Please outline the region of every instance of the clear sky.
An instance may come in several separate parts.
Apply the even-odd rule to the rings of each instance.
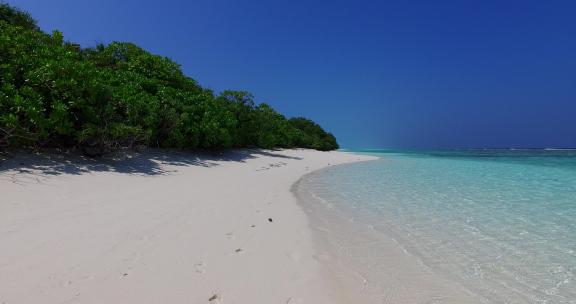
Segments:
[[[45,31],[61,29],[66,39],[91,47],[98,42],[131,41],[154,53],[169,57],[181,64],[185,73],[216,92],[225,89],[241,89],[251,91],[258,101],[265,101],[287,116],[307,116],[335,134],[343,147],[427,148],[514,147],[576,147],[576,1],[429,1],[397,1],[230,0],[164,1],[116,0],[83,1],[79,0],[10,0],[9,3],[31,12]]]

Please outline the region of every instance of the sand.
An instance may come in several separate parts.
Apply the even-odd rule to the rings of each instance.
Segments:
[[[307,150],[266,151],[262,150],[239,150],[220,155],[198,155],[187,153],[149,151],[119,160],[108,159],[97,161],[68,156],[64,158],[46,155],[20,155],[2,162],[0,168],[0,303],[252,303],[361,303],[349,298],[341,285],[323,271],[306,215],[290,191],[291,186],[303,175],[327,166],[370,159],[368,157],[338,152],[322,152]]]
[[[329,168],[321,172],[317,171],[306,176],[293,186],[293,190],[307,215],[315,244],[315,253],[319,258],[325,276],[341,286],[341,299],[346,299],[351,303],[374,304],[411,304],[422,303],[463,304],[494,303],[465,287],[459,278],[446,273],[436,271],[419,256],[417,252],[407,246],[401,235],[395,234],[393,229],[381,229],[386,225],[385,221],[379,222],[379,230],[373,227],[374,219],[367,219],[371,214],[352,208],[347,209],[340,203],[336,208],[334,203],[317,196],[310,187],[311,183],[308,179],[317,174],[331,174]]]

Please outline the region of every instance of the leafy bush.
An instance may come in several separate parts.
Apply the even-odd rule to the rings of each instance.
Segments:
[[[65,42],[61,33],[56,31],[49,35],[40,30],[30,15],[5,4],[0,4],[0,147],[78,147],[88,155],[97,156],[117,148],[138,145],[161,147],[216,149],[235,147],[289,148],[296,147],[330,150],[338,148],[335,138],[312,121],[302,118],[287,119],[266,104],[256,104],[251,93],[240,91],[225,91],[217,95],[183,74],[179,65],[168,58],[154,55],[131,43],[115,42],[82,49],[76,44]]]
[[[337,149],[339,148],[335,137],[331,134],[324,131],[319,125],[312,121],[308,119],[299,117],[300,118],[293,118],[289,120],[290,125],[295,128],[301,132],[296,138],[296,146],[299,146],[311,148],[323,151],[327,151]]]
[[[21,11],[14,8],[8,5],[9,4],[0,3],[0,20],[1,20],[13,25],[22,27],[26,29],[33,30],[39,30],[36,21],[26,12]]]

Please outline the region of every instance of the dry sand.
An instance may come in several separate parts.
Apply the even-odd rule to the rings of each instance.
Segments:
[[[346,297],[345,293],[321,271],[307,219],[290,190],[291,185],[306,173],[331,165],[364,160],[368,157],[337,152],[321,152],[305,150],[268,151],[258,150],[241,150],[218,156],[203,156],[172,152],[147,152],[122,160],[103,160],[97,161],[41,155],[21,155],[0,164],[0,303],[108,303],[289,303],[360,303]]]

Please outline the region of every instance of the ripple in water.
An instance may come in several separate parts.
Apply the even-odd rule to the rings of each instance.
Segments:
[[[407,252],[418,259],[424,267],[441,276],[462,286],[487,303],[576,303],[576,153],[572,151],[462,151],[455,152],[401,153],[371,153],[382,156],[382,160],[335,167],[307,176],[300,189],[326,202],[325,206],[344,214],[349,214],[358,225],[393,239]],[[379,252],[371,252],[372,285],[393,277],[395,273],[372,271],[378,263]],[[352,244],[353,240],[339,240],[335,237],[333,242],[343,242],[340,248],[361,247],[364,243]],[[378,250],[367,246],[363,251]],[[354,248],[359,253],[363,248]]]

